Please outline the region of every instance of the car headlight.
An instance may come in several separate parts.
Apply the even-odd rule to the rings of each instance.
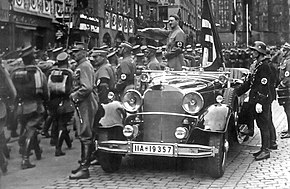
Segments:
[[[148,73],[142,73],[140,77],[142,78],[140,78],[141,82],[149,82],[150,81],[150,77]]]
[[[175,137],[180,140],[184,139],[188,136],[189,132],[187,128],[185,127],[177,127],[175,133]]]
[[[142,96],[141,95],[138,91],[132,89],[127,91],[126,92],[122,99],[122,104],[125,110],[129,112],[136,112],[141,106],[143,102]]]
[[[201,94],[196,92],[191,92],[187,94],[183,97],[182,106],[182,107],[187,113],[192,114],[198,113],[203,107],[204,105],[204,100]]]
[[[125,125],[123,129],[123,135],[127,138],[133,138],[137,137],[139,130],[138,126],[136,125]]]
[[[112,101],[115,99],[115,94],[113,92],[109,92],[108,95],[107,95],[109,100]]]

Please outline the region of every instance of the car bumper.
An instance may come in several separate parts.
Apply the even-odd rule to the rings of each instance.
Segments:
[[[189,144],[167,143],[158,143],[146,142],[124,141],[111,140],[109,141],[105,141],[98,143],[96,140],[96,149],[99,150],[111,153],[131,155],[148,155],[155,156],[178,157],[199,158],[210,157],[214,157],[217,152],[218,154],[218,149],[213,146],[208,146],[196,144]]]

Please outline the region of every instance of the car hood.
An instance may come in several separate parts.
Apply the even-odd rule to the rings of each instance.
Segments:
[[[192,75],[167,75],[155,76],[152,80],[149,87],[154,88],[155,86],[162,85],[169,85],[172,87],[178,88],[185,92],[189,90],[193,90],[198,91],[211,87],[214,85],[214,81],[218,79],[218,76],[214,75],[204,74],[196,74]]]

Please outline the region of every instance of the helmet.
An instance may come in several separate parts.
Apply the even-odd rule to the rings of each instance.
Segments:
[[[260,41],[255,41],[254,44],[254,46],[250,46],[249,48],[253,50],[255,50],[262,54],[266,55],[266,44],[264,42]]]

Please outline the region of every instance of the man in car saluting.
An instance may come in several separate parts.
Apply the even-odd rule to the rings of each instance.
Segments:
[[[181,71],[183,66],[184,62],[183,50],[186,38],[184,31],[180,28],[179,23],[180,17],[174,14],[169,16],[169,25],[171,29],[172,30],[168,30],[157,28],[147,28],[138,30],[139,34],[149,38],[153,38],[157,40],[163,40],[167,39],[167,52],[165,55],[168,61],[168,66],[172,69],[176,71]]]

